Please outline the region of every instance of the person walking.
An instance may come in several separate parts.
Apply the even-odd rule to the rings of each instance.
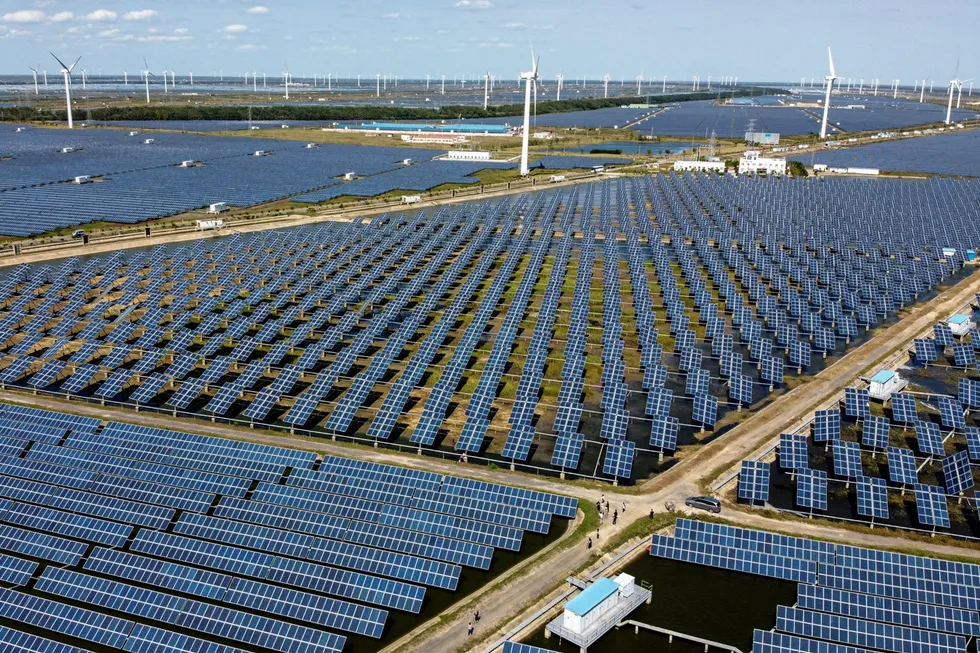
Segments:
[[[593,545],[592,539],[590,536],[588,539],[587,549],[590,550],[591,550]]]
[[[614,511],[613,515],[612,524],[615,525],[616,525],[618,518],[618,511]]]
[[[474,627],[472,622],[469,622],[467,628],[467,637],[472,636],[474,631]]]

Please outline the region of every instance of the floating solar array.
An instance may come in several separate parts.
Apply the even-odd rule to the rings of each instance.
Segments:
[[[667,175],[619,180],[423,212],[253,234],[10,270],[0,285],[0,383],[149,408],[379,440],[400,440],[563,471],[625,480],[650,471],[645,456],[667,454],[723,423],[728,412],[761,400],[790,373],[808,374],[810,354],[835,355],[863,328],[871,328],[957,272],[958,261],[939,257],[941,247],[970,243],[979,223],[973,185],[945,180],[884,182],[889,192],[871,197],[863,181],[835,180],[820,182]],[[820,415],[814,426],[817,439],[840,440],[840,410]],[[865,414],[863,394],[855,394],[851,413]],[[863,222],[849,219],[853,209],[871,217]]]
[[[0,578],[9,589],[0,589],[0,614],[12,624],[23,623],[34,635],[6,628],[0,631],[0,648],[21,641],[24,650],[72,650],[55,644],[65,636],[122,650],[233,651],[210,640],[234,641],[248,650],[342,652],[349,636],[382,639],[391,611],[419,614],[429,587],[455,591],[465,568],[489,569],[496,548],[519,551],[524,532],[548,533],[554,515],[574,516],[578,502],[566,497],[384,465],[288,449],[92,419],[0,404]],[[194,635],[178,635],[168,628],[178,628]],[[36,578],[30,593],[19,591]]]
[[[755,630],[753,649],[755,653],[809,653],[883,651],[899,653],[910,651],[965,652],[968,641],[980,634],[976,585],[980,572],[978,565],[946,561],[827,543],[724,525],[682,519],[677,522],[674,537],[654,535],[649,549],[652,556],[798,582],[796,602],[793,607],[778,606],[774,630]]]
[[[813,155],[791,157],[807,164],[822,163],[832,167],[861,167],[892,171],[902,171],[980,177],[980,163],[972,153],[980,144],[980,134],[974,130],[898,140],[894,140],[844,149],[814,151]]]
[[[29,129],[18,133],[11,127],[0,131],[0,234],[24,236],[95,221],[132,223],[184,213],[221,201],[241,208],[322,189],[319,195],[306,195],[303,201],[320,201],[343,195],[374,195],[396,189],[423,190],[446,183],[475,183],[472,173],[488,167],[510,167],[514,165],[431,160],[433,150],[329,144],[307,149],[302,142],[172,133],[131,135],[123,130],[94,130]],[[352,170],[362,179],[344,184],[341,177]],[[98,178],[92,183],[66,183],[80,176]],[[420,161],[415,165],[402,165],[405,158]],[[198,162],[191,167],[180,167],[183,161]],[[262,147],[264,156],[254,155]]]

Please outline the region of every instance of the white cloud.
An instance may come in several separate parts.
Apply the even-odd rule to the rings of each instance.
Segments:
[[[387,13],[382,15],[382,18],[396,20],[400,18],[400,13],[398,12],[390,12],[392,13]]]
[[[525,24],[521,22],[510,22],[503,25],[505,29],[519,30],[527,28]]]
[[[493,6],[491,0],[459,0],[455,4],[456,7],[470,9],[488,9]]]
[[[111,29],[103,30],[96,35],[100,38],[112,39],[119,36],[120,32],[119,28],[113,28]]]
[[[150,35],[148,36],[142,36],[137,38],[138,42],[153,43],[169,43],[189,41],[194,37],[187,35]]]
[[[260,6],[254,6],[247,9],[247,13],[255,15],[261,15],[268,14],[270,10],[267,7],[259,5]]]
[[[86,16],[87,20],[95,22],[112,21],[116,20],[118,16],[116,12],[104,9],[99,9],[90,13]]]
[[[415,36],[403,36],[401,37],[395,37],[395,42],[412,42],[419,41],[421,37]]]
[[[221,29],[220,31],[226,34],[240,34],[245,32],[249,29],[247,26],[240,24],[230,24]]]
[[[186,34],[190,31],[186,28],[178,28],[174,30],[175,34],[181,35]]]
[[[21,10],[5,13],[2,18],[4,22],[23,23],[39,23],[45,21],[46,19],[44,12],[35,10]]]
[[[150,9],[141,10],[131,11],[124,14],[123,19],[129,21],[139,21],[151,19],[157,15],[157,11]]]
[[[267,46],[258,44],[244,44],[237,47],[237,50],[244,51],[263,51],[267,49]]]
[[[74,15],[72,11],[64,11],[53,14],[48,18],[54,22],[61,22],[73,19]]]

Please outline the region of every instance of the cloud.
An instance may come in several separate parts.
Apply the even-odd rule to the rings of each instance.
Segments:
[[[421,40],[419,36],[403,36],[399,37],[395,37],[395,42],[413,42]]]
[[[21,23],[37,23],[44,22],[47,18],[44,12],[36,10],[21,10],[17,11],[5,13],[2,18],[4,22]]]
[[[87,20],[95,22],[113,21],[117,19],[118,15],[116,12],[104,9],[99,9],[89,13],[86,17]]]
[[[96,35],[100,38],[111,39],[118,37],[121,31],[117,28],[113,28],[111,29],[103,30]]]
[[[124,14],[123,19],[129,21],[141,21],[150,19],[157,15],[157,11],[150,9],[141,10],[131,11]]]
[[[263,51],[267,49],[267,46],[258,44],[248,43],[250,44],[244,44],[237,47],[237,50],[242,51]]]
[[[262,15],[267,14],[271,11],[267,7],[259,5],[257,6],[253,6],[248,9],[246,13],[256,15]]]
[[[188,35],[155,35],[142,36],[137,38],[137,41],[147,43],[169,43],[190,41],[194,38]]]
[[[186,34],[190,31],[186,28],[178,28],[174,30],[175,34],[181,35]]]
[[[73,19],[74,15],[72,11],[64,11],[53,14],[48,18],[54,22],[61,22]]]
[[[246,25],[238,24],[230,24],[221,29],[220,31],[226,34],[240,34],[245,32],[249,29]]]
[[[502,26],[506,29],[518,30],[525,29],[526,25],[521,22],[510,22],[505,24]]]
[[[397,20],[401,16],[399,12],[390,12],[392,13],[387,13],[382,15],[382,18],[387,19]]]
[[[470,9],[478,9],[482,10],[491,8],[493,5],[491,0],[458,0],[455,4],[456,7]]]

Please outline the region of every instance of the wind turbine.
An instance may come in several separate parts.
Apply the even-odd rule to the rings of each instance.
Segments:
[[[829,108],[834,80],[840,79],[836,76],[831,49],[828,45],[829,73],[825,78],[827,83],[826,88],[825,100],[823,112],[823,117],[821,125],[820,138],[822,139],[826,138],[827,132]]]
[[[381,87],[381,76],[380,74],[376,74],[376,97],[380,97]]]
[[[154,75],[150,71],[147,63],[144,57],[144,64],[145,68],[142,72],[144,79],[145,88],[146,96],[146,103],[149,104],[150,102],[150,98],[148,82],[149,76]]]
[[[38,83],[38,69],[36,68],[28,67],[33,73],[33,78],[35,89],[35,94],[37,95],[39,94]],[[36,65],[40,68],[40,63]]]
[[[285,99],[288,100],[289,98],[290,73],[287,70],[283,72],[285,88]],[[288,65],[286,67],[288,70]]]
[[[560,101],[560,94],[563,87],[564,77],[562,71],[558,75],[557,86],[556,97],[556,101]]]
[[[535,111],[536,109],[536,84],[538,76],[538,61],[540,60],[535,58],[532,49],[532,70],[528,72],[521,72],[521,79],[525,81],[524,125],[522,137],[522,143],[520,167],[520,172],[521,176],[527,176],[529,173],[528,162],[528,150],[530,127],[532,87],[533,85],[534,93]]]
[[[610,77],[607,73],[603,78],[604,94],[604,98],[608,98],[608,87],[609,77]]]
[[[957,105],[957,109],[959,109],[963,86],[964,82],[969,82],[973,80],[962,80],[958,78],[958,71],[959,63],[957,63],[956,73],[949,84],[949,97],[945,122],[947,125],[951,124],[951,113],[954,89],[958,92]]]
[[[485,88],[484,97],[483,110],[486,111],[488,106],[489,94],[489,84],[490,74],[488,70],[485,74]]]
[[[445,82],[446,76],[442,74],[441,85],[441,94],[445,96]]]
[[[923,79],[922,82],[920,92],[920,103],[924,103],[924,99],[925,87],[926,79]]]
[[[61,71],[64,77],[68,124],[69,129],[73,129],[73,120],[70,89],[71,91],[71,85],[70,81],[71,73],[81,58],[81,55],[71,67],[67,66],[52,53],[51,54],[61,66]]]
[[[640,96],[642,92],[641,87],[643,78],[642,74],[641,74],[637,76],[637,96]]]

